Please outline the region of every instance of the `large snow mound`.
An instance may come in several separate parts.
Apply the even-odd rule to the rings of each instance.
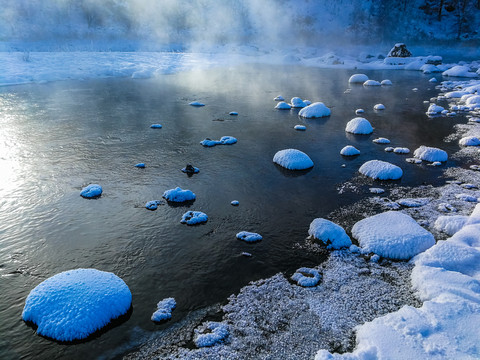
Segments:
[[[350,133],[357,134],[369,134],[373,132],[373,128],[368,120],[364,118],[360,117],[356,117],[348,122],[346,125],[345,131]]]
[[[273,162],[285,168],[292,170],[303,170],[308,169],[314,166],[313,162],[308,155],[301,151],[296,149],[286,149],[278,151],[274,156]]]
[[[360,167],[359,172],[365,175],[374,179],[385,180],[396,180],[402,177],[403,173],[402,169],[399,167],[390,163],[379,160],[371,160],[366,162]]]
[[[414,268],[411,276],[412,284],[423,302],[421,307],[404,306],[400,310],[378,318],[357,328],[356,347],[354,353],[334,354],[322,350],[317,353],[316,360],[324,360],[343,359],[347,360],[376,359],[478,359],[480,354],[479,344],[480,320],[480,205],[477,205],[464,227],[447,240],[439,242],[434,246],[414,258]]]
[[[328,220],[321,218],[315,218],[311,223],[309,229],[308,234],[321,241],[327,246],[327,249],[338,249],[348,247],[352,244],[351,240],[342,227]]]
[[[433,147],[429,147],[422,145],[414,151],[414,157],[418,159],[427,161],[432,162],[444,162],[448,160],[448,154],[443,150]]]
[[[172,189],[165,191],[162,197],[171,202],[181,202],[192,201],[196,199],[196,196],[192,191],[188,190],[184,190],[179,187],[174,188],[176,189]]]
[[[23,321],[30,321],[38,326],[37,334],[61,341],[69,341],[86,338],[91,334],[105,326],[112,320],[126,313],[131,306],[132,298],[131,292],[124,281],[112,273],[100,271],[95,269],[77,269],[63,272],[53,276],[42,282],[31,291],[26,300],[22,315]]]
[[[305,107],[299,111],[299,115],[302,117],[307,118],[317,118],[326,117],[331,115],[331,110],[321,102],[315,102]]]
[[[374,253],[386,258],[393,259],[407,260],[420,253],[426,250],[435,244],[435,240],[432,234],[423,228],[410,216],[400,212],[393,211],[389,211],[362,220],[356,223],[352,229],[352,236],[359,241],[360,246],[366,251]]]

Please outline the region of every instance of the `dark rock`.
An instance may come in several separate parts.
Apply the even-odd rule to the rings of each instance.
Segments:
[[[405,44],[403,43],[397,43],[390,51],[387,56],[388,57],[410,57],[412,56],[411,52],[407,49]]]

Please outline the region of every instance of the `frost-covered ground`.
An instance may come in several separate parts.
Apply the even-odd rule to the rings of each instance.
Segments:
[[[341,208],[331,214],[330,219],[344,227],[348,233],[357,221],[384,211],[395,210],[410,215],[423,227],[434,234],[438,244],[407,262],[393,262],[374,255],[353,253],[349,250],[332,251],[328,260],[316,268],[322,276],[320,284],[312,288],[303,288],[288,279],[291,274],[278,274],[270,278],[252,283],[228,299],[228,303],[209,314],[229,327],[229,335],[214,346],[196,349],[192,342],[194,330],[208,316],[204,313],[195,320],[181,324],[176,324],[174,332],[151,340],[138,352],[127,355],[129,359],[143,358],[230,359],[257,358],[287,359],[292,358],[399,359],[411,358],[434,359],[457,358],[474,359],[480,356],[479,342],[480,316],[479,264],[480,232],[479,226],[480,170],[478,146],[465,146],[450,157],[460,162],[463,167],[450,167],[443,173],[448,182],[442,187],[424,186],[409,188],[387,184],[367,198],[347,208]],[[456,109],[462,106],[468,98],[446,98],[445,93],[473,88],[478,93],[479,80],[442,82],[437,88],[442,92],[437,99],[445,108]],[[459,124],[445,141],[459,141],[462,137],[480,137],[480,124],[475,119],[480,115],[478,109],[471,108],[466,113],[470,120],[468,124]],[[360,176],[340,186],[339,191],[369,192],[373,182]],[[310,239],[296,246],[307,251],[326,252],[325,247]],[[405,169],[411,166],[429,166],[406,162]],[[474,71],[475,63],[469,66]]]

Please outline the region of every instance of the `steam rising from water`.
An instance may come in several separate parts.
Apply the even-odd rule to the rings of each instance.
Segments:
[[[355,1],[338,0],[334,1],[254,0],[53,0],[0,0],[0,41],[25,43],[46,42],[53,46],[64,46],[73,41],[83,41],[96,49],[109,50],[115,42],[120,45],[131,44],[132,49],[156,49],[168,47],[180,49],[222,45],[236,46],[244,44],[271,49],[308,45],[319,46],[333,40],[358,38],[362,28],[374,31],[365,21],[375,17],[375,11],[380,15],[382,5],[375,5],[375,0]]]

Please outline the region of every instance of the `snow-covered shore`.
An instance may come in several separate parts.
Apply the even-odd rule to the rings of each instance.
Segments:
[[[459,64],[455,63],[444,64],[435,66],[426,63],[438,60],[436,56],[420,56],[409,58],[384,58],[385,54],[377,53],[373,50],[369,52],[362,52],[356,55],[338,55],[332,52],[323,52],[306,48],[293,55],[284,51],[261,52],[253,49],[244,49],[237,52],[158,52],[101,52],[79,51],[47,52],[26,52],[10,51],[0,52],[0,62],[2,69],[0,76],[0,86],[67,80],[80,80],[115,77],[130,77],[138,79],[149,78],[194,69],[250,63],[279,64],[292,64],[323,68],[370,70],[398,69],[423,71],[425,73],[446,71]],[[480,59],[466,63],[460,62],[464,67],[470,70],[472,76],[479,78],[478,72],[480,67]],[[388,49],[383,48],[383,53]]]

